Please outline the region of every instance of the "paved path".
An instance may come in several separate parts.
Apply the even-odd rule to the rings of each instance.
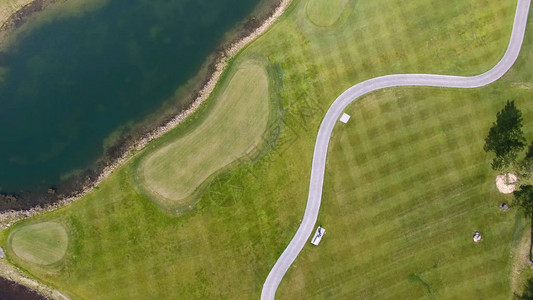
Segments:
[[[403,86],[424,86],[458,88],[475,88],[487,85],[502,77],[511,67],[518,57],[524,37],[531,0],[518,0],[516,13],[510,41],[507,51],[497,65],[487,72],[480,75],[469,77],[426,74],[400,74],[377,77],[360,83],[353,86],[340,95],[329,108],[320,126],[316,141],[313,159],[308,199],[303,219],[295,235],[270,272],[263,286],[261,300],[267,300],[274,299],[277,288],[283,277],[306,243],[315,226],[320,207],[326,160],[328,146],[332,131],[340,116],[346,107],[356,99],[368,93],[385,88]]]

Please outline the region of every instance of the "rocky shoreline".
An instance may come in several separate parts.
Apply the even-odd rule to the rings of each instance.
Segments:
[[[3,42],[6,34],[18,28],[26,22],[28,18],[32,16],[36,13],[43,11],[47,7],[52,4],[62,2],[69,1],[67,0],[33,0],[23,6],[15,12],[0,25],[0,43]]]
[[[208,77],[197,93],[195,98],[191,98],[188,106],[177,114],[162,120],[161,125],[144,131],[140,131],[137,138],[129,136],[121,140],[111,149],[107,151],[111,153],[93,164],[94,165],[79,176],[75,176],[60,184],[58,188],[51,188],[46,191],[27,195],[13,194],[0,194],[0,227],[6,227],[14,222],[37,214],[43,211],[54,210],[82,197],[95,186],[96,186],[119,166],[141,149],[149,142],[161,136],[178,125],[198,109],[211,93],[228,63],[237,53],[258,36],[265,32],[270,26],[283,12],[291,1],[287,0],[280,0],[269,12],[263,21],[254,18],[248,19],[244,26],[247,30],[226,47],[216,53],[216,57],[208,68]],[[67,0],[35,0],[41,2],[54,3]]]

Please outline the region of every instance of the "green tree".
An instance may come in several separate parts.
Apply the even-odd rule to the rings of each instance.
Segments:
[[[484,150],[488,152],[494,152],[496,155],[492,162],[492,168],[495,170],[500,170],[508,168],[512,164],[514,164],[518,155],[526,145],[526,141],[523,135],[522,128],[522,116],[521,111],[517,109],[513,101],[508,101],[502,111],[497,113],[497,120],[490,129],[487,137],[485,140]]]
[[[521,177],[525,178],[526,179],[530,179],[530,178],[533,173],[533,141],[528,148],[525,157],[522,162],[521,161],[520,168],[521,172],[520,173]]]
[[[533,247],[533,185],[522,185],[519,190],[514,192],[515,203],[521,207],[524,212],[525,216],[531,220],[530,227],[531,232],[530,245],[529,258],[532,263],[533,261],[532,253]]]
[[[527,282],[525,287],[521,295],[515,295],[515,299],[520,300],[529,300],[533,299],[533,280],[531,277]]]

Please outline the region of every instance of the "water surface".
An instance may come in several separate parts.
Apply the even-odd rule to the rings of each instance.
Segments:
[[[0,276],[0,299],[6,299],[6,300],[10,299],[23,300],[44,300],[48,299],[36,292],[25,287],[15,282],[10,281]]]
[[[67,175],[86,168],[103,154],[105,141],[113,132],[127,124],[138,122],[155,111],[181,86],[197,73],[203,62],[222,41],[224,34],[251,13],[260,0],[111,0],[107,5],[74,17],[63,18],[41,25],[19,39],[15,46],[0,55],[0,192],[18,192],[45,189],[56,184]]]

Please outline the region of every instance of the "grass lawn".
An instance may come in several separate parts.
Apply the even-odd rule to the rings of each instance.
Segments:
[[[166,139],[167,143],[158,145],[141,159],[138,169],[139,183],[160,206],[173,212],[178,209],[195,203],[191,195],[210,175],[256,148],[262,142],[262,135],[266,130],[269,117],[269,94],[267,73],[261,65],[250,60],[234,66],[235,73],[231,77],[228,84],[223,87],[214,102],[208,117],[203,119],[199,125],[193,130],[176,139]]]
[[[307,6],[307,15],[309,20],[318,26],[331,26],[339,19],[347,4],[349,0],[309,0]]]
[[[34,224],[20,227],[12,231],[10,238],[10,245],[15,254],[19,257],[30,262],[41,265],[49,265],[58,262],[65,255],[68,244],[68,235],[65,229],[61,224],[53,222],[41,222]]]
[[[484,139],[497,111],[501,110],[508,98],[517,99],[517,104],[523,111],[525,120],[533,120],[533,108],[529,103],[532,93],[519,87],[510,87],[508,83],[500,83],[493,87],[466,91],[432,88],[404,88],[384,90],[365,97],[346,110],[353,117],[348,124],[336,128],[331,142],[322,211],[318,221],[328,231],[319,247],[306,247],[281,285],[279,299],[382,299],[387,298],[508,299],[510,294],[509,285],[511,245],[517,245],[525,222],[521,213],[509,212],[504,213],[497,207],[501,202],[512,203],[512,195],[500,195],[494,182],[496,174],[490,167],[490,157],[483,150]],[[473,233],[479,230],[484,238],[476,245],[472,239]],[[533,138],[533,121],[527,123],[528,138]]]
[[[0,234],[1,242],[11,262],[72,298],[99,299],[258,299],[264,279],[298,227],[306,202],[313,147],[320,122],[331,102],[348,87],[363,80],[384,74],[414,72],[473,75],[493,67],[506,50],[514,16],[515,1],[418,0],[409,2],[394,0],[349,1],[332,26],[320,27],[308,19],[309,2],[296,0],[276,25],[239,55],[211,100],[194,118],[147,147],[86,197],[64,208],[20,223]],[[335,129],[328,158],[323,206],[318,220],[328,231],[319,247],[306,246],[277,291],[281,299],[421,298],[510,298],[510,250],[522,235],[524,223],[514,209],[502,214],[497,208],[498,202],[510,200],[496,192],[489,157],[482,150],[483,138],[507,99],[514,99],[523,112],[527,138],[533,139],[532,107],[526,101],[532,97],[531,68],[533,36],[530,29],[517,66],[501,80],[488,87],[474,90],[407,88],[385,90],[364,97],[349,107],[350,122]],[[249,60],[260,61],[268,77],[270,97],[279,100],[283,109],[270,117],[258,155],[248,155],[201,185],[195,209],[179,217],[165,212],[145,193],[137,178],[144,159],[199,128],[202,118],[208,118],[229,83],[244,89],[247,85],[234,83],[240,64]],[[57,222],[66,227],[70,241],[60,268],[53,271],[15,255],[9,237],[25,227],[42,222]],[[479,244],[472,243],[472,231],[480,230],[484,240]],[[173,164],[171,155],[159,158]]]

